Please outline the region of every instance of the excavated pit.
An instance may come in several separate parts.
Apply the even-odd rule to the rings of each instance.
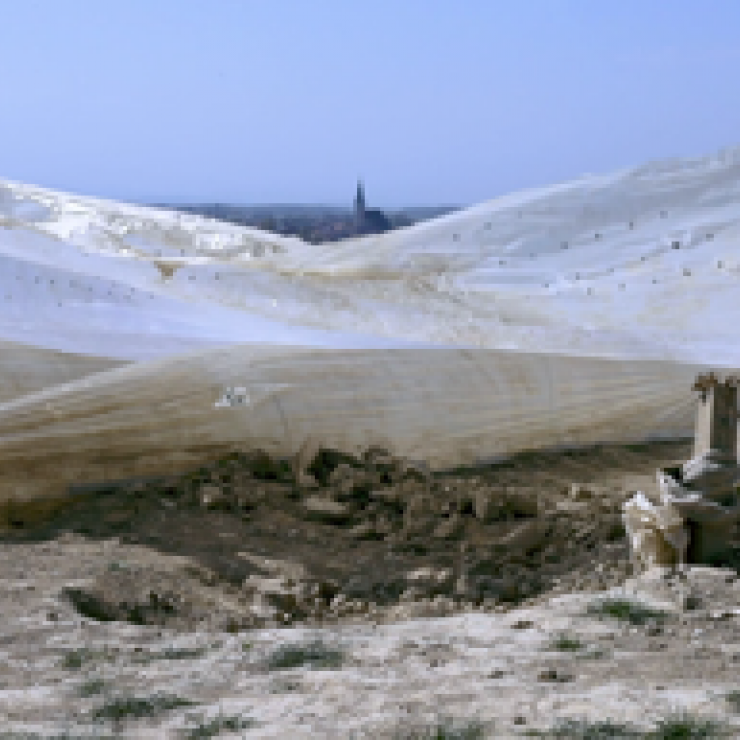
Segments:
[[[631,575],[628,544],[621,519],[621,506],[633,490],[649,485],[654,469],[686,456],[690,442],[679,441],[630,446],[607,446],[560,453],[527,453],[493,466],[434,474],[373,448],[357,459],[327,450],[320,451],[301,480],[314,485],[297,487],[295,468],[259,452],[236,452],[179,476],[109,482],[72,491],[44,523],[31,526],[19,515],[3,536],[5,541],[50,540],[71,532],[91,540],[116,540],[152,557],[112,564],[92,582],[62,590],[80,613],[98,620],[150,624],[185,630],[208,628],[236,631],[267,626],[320,625],[348,618],[384,621],[413,616],[449,614],[472,607],[497,610],[535,603],[554,594],[613,588]],[[728,559],[740,561],[740,533],[735,530]]]

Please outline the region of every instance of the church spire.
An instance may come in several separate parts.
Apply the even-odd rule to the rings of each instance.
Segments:
[[[364,210],[365,204],[364,187],[361,179],[358,179],[357,190],[355,201],[355,210]]]
[[[365,229],[365,199],[363,183],[361,179],[358,179],[357,191],[354,204],[355,226],[357,233],[363,233]]]

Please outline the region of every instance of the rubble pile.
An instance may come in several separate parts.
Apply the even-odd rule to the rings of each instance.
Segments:
[[[554,593],[608,589],[623,582],[630,575],[629,548],[620,514],[626,495],[617,481],[601,482],[590,472],[581,483],[572,482],[579,465],[594,471],[609,470],[609,449],[556,454],[536,453],[482,469],[431,474],[424,466],[374,447],[355,457],[320,448],[301,462],[274,460],[262,451],[239,451],[177,477],[109,482],[85,491],[47,525],[50,531],[75,531],[88,537],[117,538],[177,556],[166,570],[113,566],[93,584],[83,585],[66,593],[79,609],[109,619],[192,628],[204,626],[238,630],[261,626],[324,622],[351,617],[380,620],[449,614],[464,609],[500,610],[538,601]]]

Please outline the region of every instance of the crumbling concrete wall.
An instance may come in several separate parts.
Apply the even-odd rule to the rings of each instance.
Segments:
[[[707,563],[725,550],[729,536],[740,515],[736,488],[740,472],[737,462],[737,377],[729,376],[723,381],[711,373],[697,376],[693,389],[699,391],[693,457],[682,465],[656,471],[657,495],[651,499],[642,492],[638,492],[623,507],[623,520],[631,542],[633,560],[638,569],[648,569],[655,566],[681,566],[687,563]]]

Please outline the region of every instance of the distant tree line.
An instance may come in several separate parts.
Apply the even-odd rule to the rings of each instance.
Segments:
[[[306,206],[302,207],[276,206],[272,209],[268,206],[258,207],[240,206],[224,204],[178,205],[160,204],[165,207],[287,236],[295,236],[311,243],[330,242],[357,236],[357,228],[355,216],[352,211],[332,210],[327,208]],[[386,214],[392,229],[406,227],[431,216],[450,212],[453,208],[441,208],[424,210],[416,209],[416,213],[401,210]]]

